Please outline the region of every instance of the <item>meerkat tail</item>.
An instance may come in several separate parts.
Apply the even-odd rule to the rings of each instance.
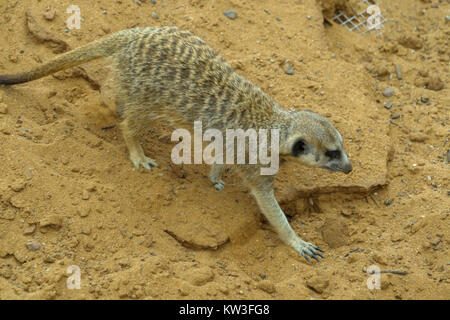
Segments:
[[[95,59],[108,56],[114,53],[122,42],[117,40],[120,36],[120,32],[90,43],[86,45],[65,53],[47,62],[28,71],[12,74],[0,75],[0,85],[10,85],[23,83],[38,79],[46,76],[61,70],[76,66]]]

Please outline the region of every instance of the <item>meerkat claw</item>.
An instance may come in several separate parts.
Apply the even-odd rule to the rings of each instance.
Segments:
[[[318,262],[320,262],[320,261],[317,256],[320,256],[318,257],[323,258],[323,256],[319,251],[323,252],[323,250],[318,247],[306,242],[304,242],[299,249],[296,250],[301,254],[299,255],[303,256],[306,260],[307,262],[311,262],[310,261],[308,258],[308,256],[314,259]]]
[[[220,181],[216,183],[215,182],[214,186],[216,190],[220,191],[224,189],[225,183],[222,181]]]
[[[155,167],[160,168],[160,167],[157,162],[152,159],[148,157],[144,156],[144,159],[140,159],[136,160],[137,159],[132,159],[132,162],[135,168],[137,169],[141,166],[145,169],[151,171],[152,171],[152,168]]]

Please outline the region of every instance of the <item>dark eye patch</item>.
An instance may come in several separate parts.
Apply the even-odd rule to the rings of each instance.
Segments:
[[[332,150],[334,151],[328,150],[330,151],[326,151],[325,154],[328,158],[332,159],[336,159],[340,158],[341,154],[342,153],[338,150]]]
[[[294,144],[292,148],[292,155],[295,157],[299,156],[301,154],[305,153],[306,149],[307,151],[307,146],[304,140],[300,139],[294,143]]]

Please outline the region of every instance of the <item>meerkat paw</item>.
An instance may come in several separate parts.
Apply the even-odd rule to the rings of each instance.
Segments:
[[[222,180],[218,180],[220,181],[214,183],[214,185],[215,189],[219,191],[223,190],[225,186],[225,182],[222,181]]]
[[[318,256],[322,258],[323,258],[322,254],[319,252],[324,252],[322,249],[312,244],[302,240],[300,240],[293,246],[296,251],[301,255],[309,262],[309,258],[307,257],[310,257],[314,259],[318,262],[319,262]]]
[[[137,169],[141,166],[145,169],[151,171],[153,167],[157,167],[158,168],[160,167],[156,161],[150,158],[145,156],[137,157],[130,156],[130,158],[135,168]]]

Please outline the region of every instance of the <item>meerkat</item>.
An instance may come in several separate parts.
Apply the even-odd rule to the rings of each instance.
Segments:
[[[0,85],[10,85],[28,82],[97,58],[109,58],[113,72],[115,99],[118,114],[121,118],[120,128],[129,151],[129,158],[136,168],[142,167],[148,170],[158,166],[155,160],[145,155],[138,138],[155,120],[165,120],[192,128],[193,121],[201,121],[204,128],[215,128],[223,131],[228,128],[239,129],[279,129],[279,156],[295,158],[304,165],[348,173],[352,171],[352,166],[344,150],[342,137],[327,118],[310,111],[289,112],[281,108],[271,97],[249,81],[235,72],[230,65],[202,40],[190,32],[173,27],[148,27],[123,30],[63,54],[26,72],[4,75],[0,75]],[[232,165],[234,171],[241,177],[244,184],[248,186],[262,212],[284,243],[294,249],[308,261],[308,257],[319,261],[318,257],[323,258],[320,248],[299,238],[288,222],[274,195],[275,175],[260,175],[261,164]],[[214,164],[210,172],[210,179],[217,190],[223,189],[222,172],[227,165]]]

